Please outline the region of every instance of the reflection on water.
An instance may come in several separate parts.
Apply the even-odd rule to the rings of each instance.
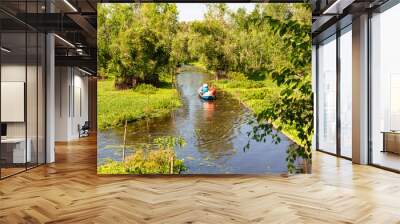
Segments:
[[[127,145],[133,145],[143,143],[150,143],[154,138],[167,135],[182,136],[186,142],[184,149],[176,149],[178,158],[185,160],[185,165],[188,169],[187,173],[273,173],[287,173],[286,162],[286,149],[291,143],[284,135],[280,136],[282,140],[280,144],[273,144],[270,138],[265,142],[259,142],[251,141],[251,148],[245,151],[243,150],[248,141],[247,133],[251,130],[251,126],[247,124],[249,120],[254,118],[249,110],[243,106],[236,100],[220,92],[216,101],[208,102],[201,100],[197,94],[198,87],[209,79],[207,75],[194,71],[186,71],[177,76],[178,88],[184,105],[167,117],[138,122],[128,126]],[[122,145],[124,128],[115,128],[98,133],[98,163],[102,164],[108,158],[119,161],[122,153],[117,146]]]

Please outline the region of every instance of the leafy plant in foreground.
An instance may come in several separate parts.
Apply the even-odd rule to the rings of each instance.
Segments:
[[[281,89],[280,97],[258,115],[257,119],[258,123],[254,125],[253,131],[249,134],[258,141],[264,140],[267,135],[271,135],[275,141],[279,142],[280,140],[273,128],[271,121],[278,121],[279,125],[276,128],[280,131],[285,125],[293,127],[296,131],[300,144],[289,147],[287,154],[288,169],[289,173],[295,172],[296,168],[294,164],[298,157],[302,158],[305,165],[305,169],[308,169],[308,164],[311,164],[311,159],[312,155],[311,151],[313,131],[313,98],[311,80],[311,37],[310,32],[311,28],[309,24],[303,24],[292,20],[284,21],[274,19],[266,15],[265,18],[270,23],[273,28],[274,32],[280,35],[288,50],[287,53],[289,64],[275,69],[272,73],[272,78]],[[306,173],[310,170],[304,170]]]
[[[185,140],[181,137],[166,136],[155,139],[152,144],[144,144],[135,150],[134,154],[126,158],[124,162],[108,161],[105,165],[99,166],[97,170],[99,174],[178,174],[187,169],[184,165],[184,160],[176,158],[176,153],[174,148],[177,147],[182,148],[185,144]]]

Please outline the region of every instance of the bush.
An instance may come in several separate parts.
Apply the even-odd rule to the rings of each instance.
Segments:
[[[245,75],[245,74],[238,72],[228,72],[227,74],[227,78],[231,80],[244,81],[248,80],[247,79]]]
[[[113,161],[106,164],[98,167],[97,170],[98,174],[170,174],[169,165],[169,154],[164,150],[151,150],[147,152],[142,149],[140,149],[135,152],[135,154],[127,158],[125,162],[121,162]],[[173,173],[178,174],[187,169],[184,165],[184,160],[176,159],[175,158],[174,163]]]
[[[122,162],[119,162],[113,161],[98,167],[97,170],[98,174],[127,174],[127,173],[124,166]]]
[[[165,136],[154,140],[154,145],[146,144],[141,148],[136,149],[133,155],[129,156],[122,162],[110,161],[104,165],[98,167],[97,170],[99,174],[178,174],[187,169],[184,165],[184,159],[176,159],[176,153],[174,149],[175,146],[179,147],[183,147],[185,143],[184,139],[181,137]]]
[[[136,88],[132,89],[136,92],[143,94],[155,94],[157,92],[157,88],[150,84],[139,84]]]

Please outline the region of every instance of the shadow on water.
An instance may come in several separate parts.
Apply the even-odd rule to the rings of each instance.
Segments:
[[[250,111],[230,96],[220,92],[217,95],[217,100],[212,102],[202,101],[196,93],[200,85],[210,79],[209,75],[196,71],[187,70],[179,74],[177,78],[178,89],[183,103],[182,107],[172,113],[168,117],[152,119],[147,122],[141,121],[128,125],[127,144],[132,145],[143,143],[150,143],[154,138],[167,135],[174,136],[182,136],[186,142],[184,149],[176,149],[178,158],[185,160],[185,166],[189,168],[185,173],[198,174],[208,174],[213,173],[217,174],[230,173],[240,174],[247,173],[251,174],[264,173],[286,173],[286,150],[292,142],[286,136],[279,134],[282,141],[278,144],[274,144],[270,138],[263,142],[250,141],[251,146],[250,150],[243,150],[249,140],[247,133],[252,130],[248,122],[254,118]],[[121,152],[113,146],[122,145],[124,128],[114,128],[98,133],[98,164],[102,164],[107,157],[117,161],[121,160]]]

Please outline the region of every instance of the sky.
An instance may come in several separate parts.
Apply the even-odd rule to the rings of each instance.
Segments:
[[[206,4],[204,3],[178,3],[177,5],[179,14],[178,19],[179,21],[183,21],[187,22],[188,21],[201,20],[204,18],[203,16],[206,11]],[[255,3],[229,3],[227,4],[229,8],[230,9],[235,11],[238,9],[242,7],[249,11],[253,10],[255,6]]]

